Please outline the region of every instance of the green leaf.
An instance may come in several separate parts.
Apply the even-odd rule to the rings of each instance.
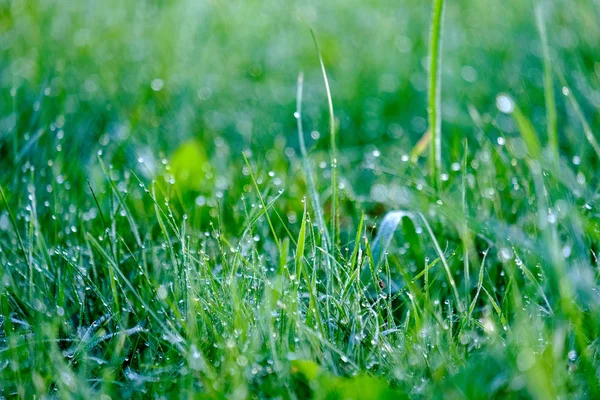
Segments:
[[[411,220],[413,217],[411,213],[400,210],[395,210],[387,213],[382,220],[377,234],[371,247],[371,251],[373,262],[375,272],[376,271],[385,258],[385,253],[391,242],[398,227],[402,224],[403,220]],[[391,286],[391,291],[394,292],[398,291],[404,284],[400,282],[387,282],[385,278],[382,278],[386,284]],[[367,271],[363,271],[363,282],[366,274],[370,268],[370,262],[366,267]],[[408,231],[412,230],[409,226]],[[414,230],[414,224],[412,224],[413,228]]]
[[[312,381],[316,380],[319,376],[321,372],[321,367],[313,361],[307,360],[292,360],[291,363],[292,369],[292,373],[296,374],[300,374],[304,376],[307,380]]]
[[[399,400],[408,398],[407,394],[395,389],[391,388],[385,380],[377,377],[366,375],[359,375],[352,378],[340,378],[330,381],[335,392],[339,393],[339,397],[343,399],[382,399]]]
[[[403,217],[409,216],[408,212],[396,210],[388,212],[384,217],[381,223],[377,234],[372,246],[373,259],[376,267],[380,264],[384,257],[386,249],[388,248],[390,244],[395,232],[402,221]]]
[[[291,363],[291,371],[300,382],[304,382],[309,389],[312,390],[312,397],[318,399],[326,398],[329,399],[346,399],[350,400],[357,399],[405,399],[409,397],[403,392],[397,389],[392,388],[386,380],[378,377],[362,374],[352,377],[344,377],[336,376],[323,369],[313,361],[305,360],[293,360]]]
[[[203,146],[195,140],[191,140],[182,144],[173,154],[170,161],[170,173],[172,174],[179,189],[184,191],[191,190],[199,190],[203,188],[206,172],[211,169]]]

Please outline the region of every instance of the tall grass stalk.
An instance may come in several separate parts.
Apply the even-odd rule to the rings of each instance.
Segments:
[[[336,136],[335,117],[332,98],[327,74],[321,51],[320,50],[316,37],[312,29],[311,33],[318,56],[327,96],[329,114],[330,146],[331,178],[331,187],[332,191],[331,208],[332,213],[331,230],[331,251],[337,243],[338,230],[338,212],[337,171],[337,153]]]
[[[536,22],[540,37],[542,49],[544,70],[544,92],[546,111],[546,115],[547,133],[549,145],[555,160],[558,160],[559,154],[557,127],[557,117],[555,97],[554,93],[551,61],[546,31],[543,16],[541,4],[538,4],[535,10]]]
[[[444,0],[435,0],[434,5],[431,25],[429,49],[429,60],[428,101],[427,112],[428,110],[428,122],[432,137],[430,151],[430,168],[432,183],[435,187],[438,187],[439,179],[439,174],[442,162],[441,141],[441,73],[442,60],[441,56],[442,40],[442,32],[444,5]]]
[[[325,242],[326,248],[329,248],[330,240],[329,233],[326,225],[324,221],[323,213],[320,202],[319,195],[316,189],[312,172],[304,139],[304,135],[302,119],[303,82],[304,80],[303,73],[300,73],[297,81],[297,97],[295,119],[296,117],[299,144],[300,150],[302,156],[304,172],[305,173],[312,204],[313,205],[318,225]]]

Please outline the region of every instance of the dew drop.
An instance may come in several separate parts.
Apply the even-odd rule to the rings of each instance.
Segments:
[[[514,110],[514,102],[510,96],[506,94],[499,94],[496,100],[496,105],[499,110],[503,113],[509,114],[513,112]]]

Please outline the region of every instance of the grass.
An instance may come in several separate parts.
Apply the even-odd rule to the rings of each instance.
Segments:
[[[293,11],[283,3],[147,2],[137,4],[28,0],[0,4],[0,56],[0,251],[0,396],[23,398],[519,398],[599,398],[600,342],[598,183],[600,160],[597,140],[599,87],[597,6],[586,1],[505,2],[461,1],[446,3],[441,32],[442,2],[309,2]],[[428,162],[418,157],[426,149],[428,125],[434,154]]]
[[[430,37],[428,61],[429,61],[428,106],[428,124],[431,137],[430,154],[430,160],[429,164],[432,177],[433,185],[439,186],[439,175],[442,165],[441,106],[441,94],[442,42],[442,34],[444,7],[444,0],[435,0],[433,7],[433,12]]]

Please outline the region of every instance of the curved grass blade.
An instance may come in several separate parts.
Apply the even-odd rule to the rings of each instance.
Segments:
[[[385,253],[391,242],[397,229],[402,224],[402,220],[406,217],[414,220],[412,214],[408,212],[400,210],[395,210],[387,213],[384,217],[381,223],[377,234],[371,247],[367,242],[368,268],[371,273],[373,281],[377,276],[377,271],[379,271],[379,267],[385,258]],[[397,292],[403,285],[402,283],[391,281],[387,282],[392,292]]]
[[[381,223],[377,234],[372,246],[372,251],[375,267],[378,267],[382,260],[386,250],[389,246],[396,230],[401,223],[403,217],[411,215],[404,211],[397,210],[388,212],[384,217]]]

